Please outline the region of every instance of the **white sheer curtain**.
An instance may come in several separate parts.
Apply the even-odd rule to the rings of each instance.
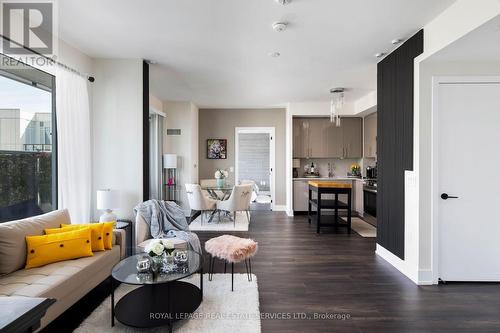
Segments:
[[[90,130],[90,117],[88,83],[86,79],[65,69],[59,69],[56,73],[56,100],[57,136],[58,170],[58,209],[67,208],[70,214],[73,223],[86,223],[90,222],[91,202],[91,153]]]

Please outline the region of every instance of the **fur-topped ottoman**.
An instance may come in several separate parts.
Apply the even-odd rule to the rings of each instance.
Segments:
[[[234,263],[245,262],[246,269],[249,281],[251,281],[251,258],[256,254],[258,247],[258,243],[251,239],[237,237],[230,235],[224,235],[208,240],[205,244],[205,250],[210,254],[209,269],[209,281],[211,281],[213,276],[213,270],[216,257],[224,261],[224,273],[226,273],[226,264],[231,262],[231,269],[232,281],[231,289],[234,290]]]

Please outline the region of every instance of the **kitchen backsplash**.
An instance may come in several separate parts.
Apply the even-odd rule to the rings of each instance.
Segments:
[[[306,166],[310,166],[311,162],[314,162],[315,168],[319,168],[320,177],[328,177],[328,163],[332,164],[334,176],[339,177],[345,177],[350,170],[351,165],[355,163],[361,166],[362,171],[362,175],[365,176],[365,168],[368,166],[375,166],[375,159],[370,159],[366,158],[364,159],[301,159],[301,166],[299,170],[299,177],[302,177],[306,169],[305,168]]]

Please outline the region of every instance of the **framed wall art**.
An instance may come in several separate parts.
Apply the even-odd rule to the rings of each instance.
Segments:
[[[207,158],[210,159],[227,159],[227,139],[207,139]]]

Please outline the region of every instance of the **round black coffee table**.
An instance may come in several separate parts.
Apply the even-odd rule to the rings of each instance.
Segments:
[[[201,254],[189,247],[187,250],[188,254],[188,260],[184,270],[170,273],[137,273],[137,261],[148,255],[144,253],[125,258],[113,267],[111,283],[112,319],[111,317],[113,327],[115,318],[125,325],[140,328],[150,328],[168,325],[171,333],[173,322],[184,319],[198,308],[203,298],[203,269]],[[141,286],[123,296],[115,306],[114,297],[114,287],[115,281],[122,283]],[[196,273],[200,273],[200,287],[180,280]]]

